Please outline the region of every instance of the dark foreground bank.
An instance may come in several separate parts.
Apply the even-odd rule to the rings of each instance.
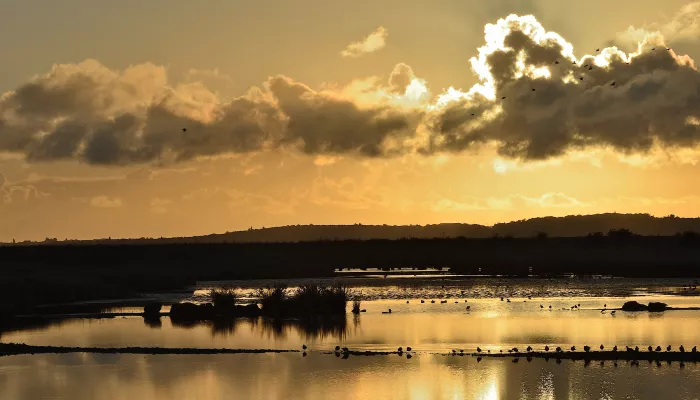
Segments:
[[[106,298],[124,298],[142,293],[184,289],[202,280],[326,277],[337,276],[337,269],[356,268],[449,268],[451,272],[467,274],[545,277],[562,274],[602,274],[629,277],[700,277],[700,238],[696,235],[662,236],[636,236],[626,232],[614,232],[608,235],[598,234],[573,238],[518,238],[500,237],[485,239],[429,239],[324,241],[292,243],[262,243],[85,245],[81,244],[63,245],[0,246],[0,315],[24,313],[39,304],[54,304]]]

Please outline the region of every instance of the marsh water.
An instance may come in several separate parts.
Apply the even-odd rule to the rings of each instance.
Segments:
[[[660,313],[601,312],[601,308],[617,308],[630,298],[639,302],[662,301],[674,307],[700,307],[700,298],[692,280],[568,279],[504,279],[446,276],[386,277],[380,275],[341,279],[359,297],[366,312],[325,323],[242,318],[230,324],[173,325],[167,316],[152,322],[139,317],[66,320],[37,328],[2,332],[0,341],[42,345],[97,347],[167,347],[265,349],[298,349],[307,344],[307,354],[157,355],[147,356],[82,354],[0,357],[0,399],[75,399],[92,398],[109,399],[348,398],[371,399],[394,398],[430,399],[435,398],[527,399],[700,398],[700,366],[691,363],[632,366],[624,362],[586,365],[582,362],[533,360],[514,363],[510,360],[451,356],[452,349],[472,353],[477,347],[496,352],[514,347],[577,346],[656,346],[700,346],[700,311],[673,310]],[[210,287],[237,286],[245,302],[255,302],[255,288],[277,283],[273,281],[240,282],[204,282],[187,294],[158,295],[203,302]],[[395,350],[399,347],[412,346],[412,358],[397,355],[337,357],[327,353],[338,344],[354,350]],[[301,285],[307,281],[292,281],[290,285]]]

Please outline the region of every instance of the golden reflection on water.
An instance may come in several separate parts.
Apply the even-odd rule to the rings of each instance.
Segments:
[[[700,344],[699,311],[669,311],[662,313],[601,313],[593,308],[606,304],[610,307],[619,307],[625,299],[603,299],[537,299],[508,303],[493,299],[469,300],[471,310],[467,312],[464,303],[438,304],[398,301],[377,301],[362,303],[367,312],[355,318],[349,314],[342,324],[298,321],[279,322],[262,319],[241,319],[232,324],[194,324],[190,326],[174,326],[166,316],[157,324],[135,317],[98,320],[75,320],[42,329],[1,333],[0,340],[38,345],[117,347],[126,346],[261,348],[297,349],[306,343],[312,349],[328,349],[340,344],[359,350],[394,350],[400,346],[411,346],[416,350],[426,352],[443,352],[458,348],[470,352],[478,347],[495,350],[531,346],[540,350],[546,345],[552,346],[590,345],[596,350],[601,343],[609,348],[613,346],[637,345],[644,349],[648,346],[684,345],[687,349]],[[672,305],[697,305],[699,298],[660,298]],[[539,308],[539,303],[553,304],[553,311]],[[581,311],[573,311],[567,307],[579,303]],[[656,301],[659,297],[646,297],[639,301]],[[387,308],[392,308],[392,314],[381,314]]]
[[[700,393],[700,367],[690,363],[682,369],[676,364],[658,367],[644,363],[636,368],[621,362],[618,367],[567,361],[560,364],[538,360],[513,363],[509,360],[485,359],[479,363],[472,357],[420,355],[410,360],[396,356],[352,357],[344,361],[331,355],[312,353],[303,358],[298,354],[248,354],[205,356],[184,356],[86,355],[76,354],[0,357],[0,398],[5,399],[140,399],[168,400],[201,399],[358,399],[362,400],[391,399],[521,399],[534,400],[624,398],[647,399],[693,399]]]

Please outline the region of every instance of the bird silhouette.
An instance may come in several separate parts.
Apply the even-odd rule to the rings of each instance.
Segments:
[[[481,353],[482,351],[480,347],[476,347],[478,348],[476,349],[478,353]]]
[[[615,315],[616,311],[614,309],[612,312],[611,310],[611,315]]]
[[[672,348],[671,345],[668,345],[666,349],[669,353],[670,352]]]
[[[650,49],[653,51],[656,49],[654,48]]]
[[[679,350],[681,352],[685,352],[684,346],[682,345],[680,345]]]
[[[615,86],[616,84],[615,80],[614,82],[612,82],[611,86]]]
[[[571,346],[571,351],[575,351],[576,349],[576,347],[575,346]]]
[[[697,351],[697,346],[694,346],[691,350],[692,353],[696,353]]]
[[[671,49],[670,48],[666,48],[666,50],[670,51]]]
[[[587,352],[589,352],[591,350],[590,346],[586,345],[584,347],[584,351]]]
[[[402,347],[398,347],[397,351],[400,353],[403,352],[403,348]]]
[[[535,91],[537,90],[534,88],[532,88],[533,93]]]
[[[661,350],[663,349],[659,346],[657,346],[655,350],[657,352],[663,351]]]
[[[307,347],[304,343],[302,346],[303,351],[304,350],[308,349],[307,348]]]
[[[652,346],[648,346],[648,350],[649,352],[653,352],[653,347]]]
[[[596,49],[596,52],[599,52],[600,50],[601,49]]]
[[[412,352],[412,348],[409,346],[407,346],[406,351],[410,352],[411,350]]]
[[[506,99],[506,96],[503,96],[501,99],[504,100],[502,99]]]
[[[601,351],[604,350],[604,346],[602,343],[599,348],[600,348]]]
[[[591,70],[594,68],[591,66],[587,69]]]
[[[528,351],[526,352],[531,352],[533,350],[531,346],[528,346],[526,350]]]
[[[184,132],[187,132],[187,129],[186,128],[182,128],[183,133]]]
[[[587,64],[583,66],[584,68],[588,67],[588,64]]]
[[[582,81],[585,79],[582,77],[580,77],[580,80]]]
[[[335,350],[336,352],[340,350],[340,346],[336,345],[338,346],[335,346]]]
[[[547,344],[544,349],[545,349],[546,353],[547,352],[549,351],[549,347]]]
[[[612,351],[615,352],[617,352],[618,348],[618,346],[616,345],[614,346]]]
[[[559,61],[555,61],[555,64],[559,64]]]

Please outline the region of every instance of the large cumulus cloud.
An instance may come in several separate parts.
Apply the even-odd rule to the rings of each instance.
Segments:
[[[520,17],[512,15],[486,27],[486,45],[479,49],[479,55],[471,60],[473,69],[482,81],[466,93],[455,91],[444,94],[439,101],[443,105],[433,113],[429,122],[433,134],[421,150],[425,153],[444,151],[459,151],[487,142],[496,143],[500,154],[509,157],[538,160],[558,156],[572,149],[591,146],[608,147],[624,152],[646,151],[656,144],[668,147],[695,147],[700,137],[700,75],[688,57],[678,55],[671,49],[667,49],[662,36],[650,35],[641,42],[636,52],[627,54],[615,48],[591,49],[588,55],[575,55],[572,45],[553,32],[548,32],[531,16]]]
[[[556,33],[549,32],[532,16],[511,15],[485,27],[485,43],[470,61],[479,82],[467,91],[451,89],[432,98],[424,80],[417,78],[410,66],[399,63],[386,78],[359,81],[354,88],[339,90],[318,90],[284,76],[276,76],[236,98],[224,100],[200,83],[172,84],[164,68],[147,63],[116,72],[93,60],[71,65],[55,65],[47,75],[40,76],[0,97],[0,152],[21,153],[30,163],[72,159],[92,164],[119,165],[134,163],[172,162],[227,153],[243,153],[284,146],[315,155],[351,154],[374,157],[408,153],[430,154],[446,152],[458,152],[494,143],[503,157],[531,160],[553,158],[575,149],[607,147],[625,153],[645,152],[654,146],[695,148],[700,138],[700,76],[691,59],[666,48],[664,36],[658,32],[645,34],[632,54],[613,47],[576,52],[571,44]],[[693,26],[691,17],[686,17],[684,26]]]

